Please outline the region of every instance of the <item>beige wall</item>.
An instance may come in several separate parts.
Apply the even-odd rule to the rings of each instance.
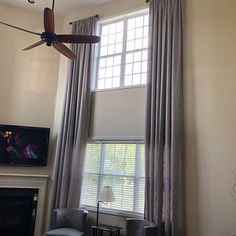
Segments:
[[[50,48],[43,45],[30,51],[24,52],[21,50],[25,47],[35,42],[40,40],[39,36],[33,35],[0,25],[0,72],[1,70],[0,79],[1,83],[0,88],[0,123],[33,126],[53,127],[55,100],[57,90],[59,55]],[[29,11],[11,7],[0,5],[0,20],[24,28],[34,31],[39,32],[43,31],[42,13]],[[16,173],[32,173],[49,174],[52,156],[49,156],[49,167],[41,168],[0,168],[1,173],[10,171]],[[62,19],[58,18],[57,27],[61,32]]]
[[[32,167],[0,167],[0,173],[7,173],[34,174],[45,174],[51,176],[51,171],[53,163],[53,157],[52,148],[55,137],[53,134],[54,112],[55,108],[55,101],[57,90],[59,59],[59,54],[52,49],[43,45],[30,51],[24,52],[21,49],[41,39],[37,36],[19,31],[0,25],[0,114],[0,123],[5,124],[11,124],[31,126],[41,126],[51,128],[51,141],[48,165],[47,167],[34,168]],[[0,21],[6,22],[34,31],[39,32],[43,32],[43,13],[26,10],[0,5]],[[61,32],[63,19],[57,17],[57,31]],[[49,189],[51,183],[49,178]]]
[[[217,0],[213,1],[209,0],[187,0],[185,10],[186,15],[185,20],[185,99],[186,125],[186,168],[187,190],[187,223],[189,236],[223,236],[236,234],[236,203],[233,199],[230,193],[236,180],[231,173],[236,170],[236,144],[235,140],[236,122],[236,108],[235,104],[236,98],[236,30],[235,26],[236,18],[236,1],[232,0],[221,1]]]

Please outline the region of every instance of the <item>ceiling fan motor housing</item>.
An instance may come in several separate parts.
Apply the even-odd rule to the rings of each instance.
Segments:
[[[58,43],[58,41],[56,35],[49,32],[43,32],[41,35],[41,39],[45,42],[47,46],[51,46],[56,43]]]

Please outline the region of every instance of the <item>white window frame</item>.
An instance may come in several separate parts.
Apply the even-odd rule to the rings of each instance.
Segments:
[[[148,84],[130,85],[124,85],[125,73],[125,57],[127,53],[126,49],[127,43],[127,23],[130,18],[146,15],[149,13],[148,8],[118,17],[104,20],[98,21],[97,30],[97,34],[101,36],[101,30],[102,26],[105,26],[111,24],[116,23],[122,20],[124,20],[124,24],[123,43],[122,52],[117,54],[112,54],[107,56],[103,56],[99,57],[100,53],[100,44],[97,44],[95,50],[95,57],[94,70],[93,77],[92,90],[96,92],[103,91],[112,90],[123,89],[139,87],[146,87],[147,85]],[[121,66],[120,81],[120,85],[121,86],[117,87],[98,89],[98,83],[99,63],[99,59],[101,58],[105,58],[110,56],[114,56],[116,55],[121,55]],[[134,52],[143,51],[144,49],[143,47],[142,49],[138,49],[130,51],[130,52]],[[149,50],[148,47],[147,50]]]
[[[133,141],[131,140],[127,141],[101,140],[92,140],[87,143],[94,144],[102,144],[101,151],[102,156],[101,157],[100,166],[100,170],[99,174],[97,175],[101,175],[100,173],[102,173],[101,169],[104,168],[104,161],[105,157],[102,153],[104,152],[104,144],[135,144],[137,145],[136,148],[140,148],[141,147],[137,144],[142,144],[144,145],[144,140],[138,140]],[[100,209],[99,211],[103,213],[112,215],[129,217],[142,216],[144,215],[144,213],[140,213],[133,211],[127,211],[119,209],[108,208],[104,208],[101,203],[100,205]],[[87,205],[85,204],[81,204],[81,208],[83,208],[89,211],[96,212],[97,209],[96,206]],[[135,165],[136,163],[135,170],[135,178],[137,175],[137,167],[139,166],[140,160],[140,155],[137,156],[137,152],[138,153],[140,154],[140,150],[139,152],[136,151],[136,159],[138,156],[138,160],[136,160]],[[134,193],[136,193],[137,189],[139,189],[136,182],[136,185],[134,180]],[[98,187],[100,184],[100,189],[102,188],[101,183],[102,185],[102,181],[99,177],[98,180]],[[124,178],[128,175],[122,175]],[[89,174],[94,175],[94,172]],[[138,177],[141,178],[145,179],[145,177]],[[97,194],[97,198],[97,200],[99,196]],[[99,191],[96,193],[99,194]],[[144,195],[144,199],[145,201],[145,197]],[[85,172],[84,175],[86,174]],[[137,200],[136,203],[138,202]],[[134,207],[135,210],[135,205]],[[135,200],[134,203],[135,204]]]

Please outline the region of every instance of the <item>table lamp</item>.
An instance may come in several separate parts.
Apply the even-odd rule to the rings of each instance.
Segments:
[[[113,193],[112,188],[111,186],[104,186],[99,198],[97,204],[97,217],[96,226],[98,226],[99,212],[99,203],[101,202],[106,203],[115,201],[115,198]]]

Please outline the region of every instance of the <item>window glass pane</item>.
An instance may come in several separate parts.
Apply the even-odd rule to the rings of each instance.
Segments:
[[[133,73],[135,73],[136,74],[141,72],[141,63],[140,62],[136,62],[135,64],[134,62]]]
[[[114,45],[109,45],[108,47],[108,51],[107,55],[109,55],[114,54],[115,50],[115,45],[113,44]]]
[[[126,56],[126,63],[132,63],[133,61],[133,53],[128,53]]]
[[[120,74],[120,66],[114,66],[113,69],[113,76],[119,76]]]
[[[111,88],[112,86],[112,78],[109,78],[105,79],[105,88]]]
[[[98,179],[99,176],[97,175],[89,174],[85,174],[84,177],[83,183],[86,183],[83,186],[82,202],[87,203],[92,206],[96,206],[97,202],[97,193]]]
[[[148,35],[149,29],[147,25],[145,28],[144,26],[144,35],[142,36],[147,37],[148,37]]]
[[[119,87],[120,85],[119,77],[114,77],[113,80],[113,87]]]
[[[103,68],[99,70],[99,78],[104,78],[105,76],[105,68]]]
[[[135,41],[131,40],[133,41],[128,41],[127,44],[127,51],[129,51],[134,50],[135,46]]]
[[[105,47],[101,47],[100,52],[100,56],[104,56],[107,55],[107,48],[108,50],[107,46],[103,46]]]
[[[139,49],[143,48],[143,39],[139,39],[135,40],[135,49]]]
[[[118,65],[121,64],[121,56],[115,56],[114,59],[114,65]]]
[[[136,144],[126,144],[125,147],[125,158],[126,156],[125,165],[125,174],[128,175],[135,175],[135,169],[136,153]]]
[[[140,159],[141,163],[144,163],[145,161],[145,145],[143,144],[138,145],[140,146]],[[145,177],[145,170],[144,165],[141,164],[140,167],[140,175],[141,177]]]
[[[117,33],[116,36],[115,41],[116,39],[116,43],[119,43],[123,41],[123,33]]]
[[[98,82],[98,89],[104,89],[105,87],[105,80],[103,79],[99,79]]]
[[[124,23],[122,20],[120,23],[119,21],[116,25],[116,32],[123,32],[124,24]]]
[[[133,77],[133,85],[137,85],[140,84],[140,74],[135,74]]]
[[[134,55],[134,60],[135,62],[139,62],[142,61],[142,53],[140,50],[139,52],[135,52]]]
[[[109,31],[109,25],[105,25],[107,26],[103,26],[102,29],[102,36],[104,36],[108,35]]]
[[[149,23],[149,15],[145,15],[144,18],[144,24],[146,27]]]
[[[101,58],[103,59],[100,59],[99,67],[101,68],[105,67],[106,63],[106,59],[105,58]]]
[[[106,72],[106,78],[111,77],[112,77],[112,67],[107,67]]]
[[[147,60],[148,56],[148,54],[147,50],[144,50],[142,53],[142,60],[145,60],[143,61]]]
[[[113,44],[115,41],[115,34],[111,34],[110,36],[109,34],[109,44]]]
[[[135,18],[132,18],[128,20],[128,30],[134,29],[135,27]]]
[[[86,153],[86,157],[85,170],[86,172],[95,173],[99,173],[100,162],[101,150],[101,144],[88,144],[87,146]]]
[[[108,37],[107,36],[103,36],[102,38],[101,36],[101,44],[102,46],[106,46],[108,43]]]
[[[139,16],[141,17],[136,17],[136,27],[138,28],[139,27],[143,27],[143,19],[144,21],[143,16]]]
[[[109,27],[109,34],[114,34],[115,33],[116,25],[117,24],[112,23],[114,24],[110,24]]]
[[[109,67],[113,65],[113,57],[108,57],[106,61],[106,66]]]
[[[137,30],[136,28],[135,34],[135,38],[142,38],[143,36],[143,28],[138,28]]]
[[[127,35],[127,39],[130,40],[134,40],[135,36],[135,30],[132,30],[128,31]]]
[[[142,62],[142,72],[147,72],[147,61],[143,61],[145,62]]]
[[[117,54],[122,52],[122,43],[117,43],[115,46],[115,53]]]
[[[141,76],[141,84],[146,84],[147,82],[147,74],[146,73],[142,73]]]
[[[148,46],[148,38],[144,38],[143,41],[143,48],[147,48]]]
[[[114,144],[107,144],[105,147],[105,153],[104,168],[102,173],[111,174],[115,171],[115,153]]]
[[[125,76],[125,86],[129,86],[132,85],[132,75],[127,75],[129,76]]]
[[[98,197],[102,190],[103,186],[107,185],[112,187],[116,200],[106,205],[101,204],[100,207],[133,212],[143,213],[144,209],[144,189],[145,185],[144,162],[144,144],[139,144],[131,143],[127,144],[123,143],[92,143],[87,145],[86,157],[85,158],[85,166],[84,179],[81,199],[81,203],[87,205],[96,206]],[[100,161],[93,161],[98,160]]]
[[[126,69],[125,73],[126,75],[134,73],[133,72],[133,64],[128,64],[126,65]]]

